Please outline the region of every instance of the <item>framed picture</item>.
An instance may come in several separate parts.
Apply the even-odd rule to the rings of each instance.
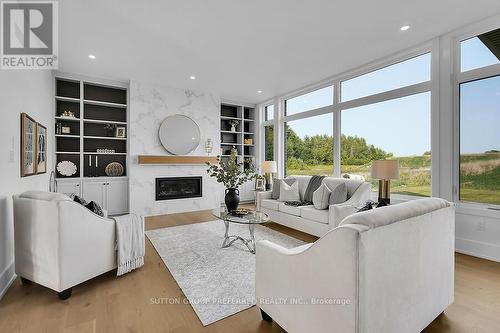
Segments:
[[[46,127],[38,123],[37,124],[36,135],[37,139],[36,152],[36,173],[38,174],[47,173],[47,131]]]
[[[21,113],[21,131],[20,168],[21,177],[33,175],[36,173],[36,143],[37,139],[36,137],[37,123],[30,117],[25,113]]]
[[[117,127],[116,129],[115,136],[119,138],[125,138],[126,136],[126,128],[124,127]]]
[[[265,189],[265,185],[264,178],[260,177],[257,177],[255,181],[255,190],[258,191],[264,191]]]

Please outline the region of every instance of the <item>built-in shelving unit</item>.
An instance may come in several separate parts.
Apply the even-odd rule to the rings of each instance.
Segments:
[[[55,138],[56,146],[55,151],[56,164],[64,160],[72,161],[77,167],[77,173],[70,177],[63,176],[56,170],[56,178],[73,178],[106,177],[105,168],[110,162],[119,162],[125,170],[121,177],[127,177],[127,136],[128,132],[127,119],[128,102],[127,88],[107,85],[88,81],[55,76],[55,117],[56,129]],[[63,116],[65,112],[73,114],[71,116]],[[117,128],[122,128],[121,133],[117,133]]]
[[[245,105],[236,103],[223,103],[221,105],[221,115],[220,120],[221,124],[220,128],[221,150],[221,155],[223,159],[229,158],[231,149],[234,146],[238,152],[238,162],[244,162],[244,168],[255,163],[255,123],[256,111],[254,106]],[[231,128],[231,121],[237,121],[238,124],[233,131]]]
[[[242,168],[247,168],[253,164],[255,167],[256,159],[255,160],[256,152],[255,147],[256,141],[256,110],[255,105],[250,105],[228,102],[222,102],[220,113],[220,133],[221,151],[220,153],[222,160],[228,160],[230,156],[231,148],[234,147],[238,150],[238,162],[243,163]],[[254,200],[255,196],[254,187],[254,181],[239,186],[241,201],[249,201]],[[238,124],[234,130],[231,130],[231,121],[238,120]]]
[[[128,213],[129,209],[128,195],[129,191],[127,161],[128,163],[128,84],[113,84],[105,83],[99,80],[91,80],[72,75],[56,74],[54,84],[55,113],[54,118],[56,126],[54,135],[55,141],[54,153],[55,165],[62,161],[72,161],[78,169],[75,174],[68,177],[59,173],[55,167],[57,191],[61,193],[78,195],[89,201],[93,201],[97,203],[111,215],[116,215]],[[106,175],[106,166],[113,162],[119,162],[123,167],[124,171],[121,176]],[[63,116],[65,110],[70,112],[73,116]],[[119,134],[115,131],[118,126],[122,129]]]

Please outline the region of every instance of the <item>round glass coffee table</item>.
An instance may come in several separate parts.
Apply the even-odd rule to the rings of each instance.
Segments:
[[[248,249],[251,253],[255,254],[255,242],[254,229],[255,225],[259,224],[263,224],[269,221],[269,216],[265,213],[253,211],[249,211],[247,215],[234,215],[229,213],[223,209],[216,209],[212,211],[213,215],[223,221],[225,225],[225,231],[224,240],[222,244],[222,249],[231,246],[236,240],[240,240],[244,244],[246,245]],[[230,223],[241,224],[248,225],[249,229],[250,239],[244,238],[238,235],[229,235],[229,227]]]

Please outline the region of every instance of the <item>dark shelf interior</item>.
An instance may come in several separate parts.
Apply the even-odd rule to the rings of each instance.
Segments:
[[[56,159],[57,161],[56,166],[59,162],[64,161],[69,161],[73,162],[76,166],[77,168],[77,172],[72,176],[64,176],[59,173],[59,172],[56,167],[56,174],[58,178],[76,178],[80,177],[80,155],[78,154],[57,154],[57,158]]]
[[[56,101],[56,115],[61,117],[64,111],[69,111],[73,112],[76,118],[80,118],[80,107],[79,103],[75,102],[60,101]]]
[[[105,102],[123,104],[127,104],[127,94],[125,89],[114,88],[110,87],[96,85],[85,83],[84,86],[84,99],[89,100]]]
[[[231,105],[221,104],[221,116],[228,117],[240,118],[239,111],[238,113],[239,108],[236,106]]]
[[[240,135],[237,133],[221,133],[221,143],[225,143],[234,144],[240,143],[239,140]]]
[[[230,155],[231,153],[232,146],[230,145],[223,145],[221,146],[222,154],[225,155]],[[241,146],[235,146],[238,152],[238,155],[241,155]]]
[[[80,98],[80,83],[78,82],[65,80],[57,79],[56,84],[56,96],[62,97],[75,98]]]
[[[115,137],[115,128],[118,127],[127,127],[124,125],[115,125],[111,124],[113,126],[113,130],[109,130],[105,127],[110,124],[97,123],[84,123],[84,136],[90,136],[111,137]]]
[[[252,146],[244,146],[244,155],[252,155],[253,157],[254,153],[254,147]]]
[[[114,149],[116,153],[126,153],[126,141],[124,140],[97,139],[92,139],[86,138],[84,140],[84,152],[88,152],[93,153],[97,152],[97,149]]]
[[[244,118],[247,119],[255,119],[255,110],[256,109],[252,108],[245,107],[244,110]]]
[[[230,120],[226,119],[221,119],[221,130],[226,131],[230,131],[231,129]],[[238,124],[236,127],[236,131],[239,132],[241,131],[242,125],[240,120]]]
[[[118,108],[105,106],[86,104],[84,106],[84,119],[101,120],[109,121],[126,122],[127,120],[126,113],[126,109],[122,108]]]
[[[106,172],[105,174],[105,169],[107,165],[113,162],[117,162],[121,164],[124,168],[124,172],[122,176],[126,176],[126,157],[123,155],[84,155],[84,177],[107,177]],[[97,158],[97,168],[96,165],[96,156]],[[91,162],[88,160],[91,159]]]
[[[80,136],[80,123],[75,121],[71,121],[61,120],[57,119],[56,123],[60,124],[65,127],[70,127],[70,135]],[[62,133],[57,133],[56,131],[56,134],[64,134]],[[57,131],[57,127],[56,125],[56,129]],[[77,141],[78,143],[78,140],[74,140]]]
[[[253,122],[244,122],[244,126],[242,127],[244,127],[243,131],[246,132],[252,132],[253,134],[254,130],[254,126]]]
[[[73,137],[75,138],[69,137],[56,137],[56,147],[57,151],[62,152],[74,152],[79,153],[80,145],[80,141],[78,136]]]

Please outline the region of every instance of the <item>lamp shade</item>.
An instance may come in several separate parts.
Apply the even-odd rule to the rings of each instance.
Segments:
[[[399,164],[398,160],[373,160],[371,167],[371,175],[374,179],[385,180],[395,179],[399,179]]]
[[[263,161],[261,166],[262,168],[262,172],[267,173],[273,173],[277,172],[277,165],[276,161]]]

